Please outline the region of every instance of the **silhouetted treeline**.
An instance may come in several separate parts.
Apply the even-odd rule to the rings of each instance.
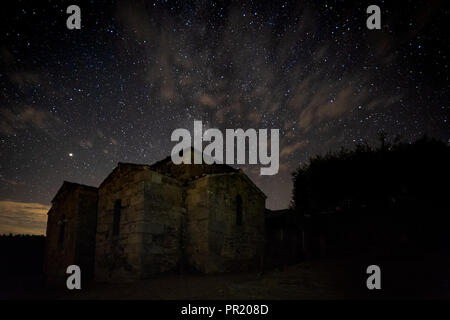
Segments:
[[[312,158],[309,164],[300,167],[293,175],[294,186],[292,208],[305,233],[305,247],[310,253],[323,255],[327,253],[347,250],[364,252],[375,251],[379,254],[416,254],[420,251],[450,250],[450,230],[449,181],[450,147],[445,143],[430,138],[423,138],[413,143],[404,143],[388,144],[383,139],[378,147],[371,147],[365,144],[358,145],[354,150],[346,150]]]
[[[44,250],[45,246],[45,237],[36,235],[0,235],[0,270],[3,275],[36,275],[42,273]]]

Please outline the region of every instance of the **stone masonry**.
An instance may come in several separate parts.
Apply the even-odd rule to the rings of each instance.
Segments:
[[[47,257],[58,263],[46,264],[46,272],[62,274],[68,262],[95,261],[95,279],[102,282],[131,281],[167,272],[178,272],[188,269],[194,269],[204,273],[217,273],[260,268],[264,252],[264,234],[265,196],[243,172],[226,165],[186,164],[174,165],[169,157],[152,165],[144,165],[120,163],[101,184],[98,188],[88,187],[95,195],[96,206],[84,205],[85,209],[74,210],[76,202],[81,209],[83,205],[75,197],[76,188],[64,191],[64,184],[58,193],[49,214]],[[70,259],[60,254],[54,242],[63,225],[57,223],[63,215],[75,218],[81,211],[89,210],[89,219],[81,219],[77,229],[63,230],[71,237],[79,233],[94,229],[95,242],[91,234],[89,247],[85,241],[63,243],[63,252],[77,251],[77,246],[87,247],[90,254],[83,258],[72,255]]]
[[[66,278],[66,267],[73,264],[79,265],[83,271],[83,279],[88,280],[92,278],[94,273],[94,253],[96,230],[97,194],[97,188],[68,182],[64,182],[52,201],[52,206],[48,213],[46,248],[44,260],[44,268],[48,282],[56,282]]]

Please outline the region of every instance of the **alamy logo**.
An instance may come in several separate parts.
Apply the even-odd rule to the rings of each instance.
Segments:
[[[77,289],[81,289],[81,270],[79,266],[75,265],[69,265],[66,270],[66,273],[71,275],[67,278],[66,283],[66,285],[69,290]]]
[[[367,18],[366,25],[369,30],[377,29],[381,29],[381,14],[380,7],[376,5],[371,5],[366,9],[367,14],[372,14]]]
[[[279,167],[279,129],[270,129],[270,156],[267,142],[268,138],[267,129],[259,129],[258,132],[254,129],[226,129],[225,136],[226,151],[225,160],[225,164],[234,164],[235,156],[235,141],[237,141],[236,148],[237,152],[236,156],[237,164],[246,164],[246,139],[248,139],[248,164],[255,164],[259,163],[268,167],[260,168],[260,175],[274,175],[278,173]],[[211,164],[216,163],[220,164],[224,163],[224,138],[222,133],[219,129],[211,128],[203,132],[203,128],[202,121],[194,121],[194,134],[193,149],[201,152],[194,152],[194,164],[202,164],[203,160],[207,164]],[[191,149],[192,145],[191,133],[186,129],[175,129],[171,136],[171,141],[179,141],[173,148],[171,154],[171,159],[174,164],[191,164],[191,157],[190,152],[183,152]],[[203,150],[203,141],[210,142]]]
[[[67,8],[66,13],[68,14],[72,14],[67,18],[66,23],[66,25],[69,30],[77,29],[81,29],[81,10],[79,6],[75,5],[71,5]]]
[[[371,275],[367,278],[366,285],[369,290],[377,289],[381,289],[381,270],[379,266],[375,265],[371,265],[367,267],[366,273]]]

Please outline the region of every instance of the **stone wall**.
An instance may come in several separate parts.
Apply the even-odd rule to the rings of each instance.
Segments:
[[[186,253],[188,265],[199,271],[206,272],[206,268],[208,259],[208,230],[209,208],[210,201],[208,196],[210,191],[209,181],[206,177],[192,181],[186,189],[186,196],[185,201],[187,210],[186,221],[186,233],[185,237],[186,245]]]
[[[144,222],[142,226],[143,238],[143,260],[144,276],[146,277],[165,272],[178,270],[181,266],[183,257],[183,238],[185,211],[183,200],[183,191],[179,182],[172,178],[165,176],[151,170],[150,178],[145,181],[144,190],[145,207]]]
[[[53,204],[48,214],[46,245],[44,266],[44,270],[48,281],[53,282],[59,281],[65,277],[65,271],[68,266],[75,263],[75,240],[76,222],[75,220],[78,204],[77,198],[74,194],[70,194]],[[65,219],[64,234],[60,241],[62,224]]]
[[[89,187],[65,182],[56,196],[48,216],[45,268],[47,276],[66,278],[65,270],[69,264],[76,264],[82,267],[83,279],[89,279],[95,273],[95,279],[100,282],[131,281],[167,272],[180,271],[189,266],[206,273],[225,272],[258,268],[262,262],[264,242],[264,213],[265,196],[242,172],[225,166],[213,167],[194,166],[187,171],[181,180],[170,176],[174,167],[162,161],[158,170],[153,166],[120,163],[98,188]],[[237,196],[242,198],[242,224],[237,223]],[[63,239],[59,240],[62,224],[65,229]]]
[[[202,272],[211,273],[248,270],[261,267],[264,249],[264,229],[265,197],[242,172],[228,173],[207,175],[191,182],[188,189],[186,201],[188,210],[187,223],[188,255],[192,264]],[[238,194],[242,200],[242,225],[237,224],[237,200]]]
[[[264,248],[264,224],[265,196],[242,171],[223,165],[187,165],[175,166],[168,158],[151,166],[120,163],[98,188],[91,187],[65,182],[55,197],[48,216],[45,265],[46,274],[50,277],[66,278],[66,267],[72,263],[81,266],[83,279],[88,279],[95,275],[95,279],[100,282],[131,281],[167,272],[180,271],[191,267],[205,273],[211,273],[248,270],[261,267]],[[63,225],[65,229],[62,240],[58,239]],[[241,219],[236,218],[240,212]]]
[[[114,170],[99,187],[98,212],[96,242],[95,265],[95,277],[97,281],[119,281],[136,279],[140,277],[142,273],[142,257],[143,237],[142,228],[144,212],[144,187],[147,168],[144,166],[128,165],[120,164]],[[114,214],[115,206],[117,200],[120,200],[120,216],[119,231],[117,235],[113,234]]]
[[[81,267],[84,280],[90,280],[94,277],[95,249],[97,214],[97,210],[98,200],[97,193],[87,192],[83,190],[78,191],[79,196],[78,203],[78,216],[77,223],[78,221],[76,241],[76,252],[75,252],[77,264]]]
[[[124,281],[143,278],[159,273],[176,270],[181,260],[182,222],[184,214],[182,191],[178,181],[153,171],[147,166],[120,164],[99,188],[99,197],[96,244],[96,280],[101,281]],[[121,203],[119,235],[113,235],[114,211],[115,202],[120,199]]]
[[[97,201],[97,193],[96,188],[79,185],[65,182],[53,201],[52,207],[48,214],[47,231],[44,264],[44,272],[49,283],[54,283],[65,284],[66,270],[68,266],[74,264],[80,266],[83,275],[82,280],[88,280],[92,277],[94,244],[95,232],[95,224]]]

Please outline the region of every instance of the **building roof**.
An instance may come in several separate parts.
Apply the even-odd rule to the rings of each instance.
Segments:
[[[72,192],[78,189],[82,189],[88,191],[97,191],[97,188],[95,187],[77,183],[66,181],[64,181],[62,185],[59,189],[54,197],[51,201],[53,203],[56,201],[60,194],[61,194],[66,191],[71,192]]]
[[[192,148],[190,153],[191,159],[191,164],[184,164],[184,163],[177,165],[172,162],[171,155],[162,160],[157,162],[150,166],[150,169],[165,175],[175,178],[184,182],[186,181],[195,179],[202,176],[210,174],[227,173],[238,172],[238,170],[228,165],[224,164],[216,164],[218,163],[210,164],[203,163],[201,164],[194,164],[193,158],[195,152],[199,152]]]
[[[150,169],[150,166],[146,164],[141,164],[129,163],[119,162],[118,164],[108,175],[100,184],[98,188],[102,188],[100,187],[105,184],[116,172],[122,169],[135,170]]]
[[[162,160],[158,161],[151,165],[119,162],[117,166],[102,182],[99,186],[99,188],[115,174],[118,170],[151,170],[175,179],[181,182],[187,182],[193,180],[212,174],[240,173],[242,176],[266,198],[267,197],[262,190],[260,190],[248,176],[240,170],[232,167],[226,164],[205,164],[207,163],[199,164],[193,164],[194,152],[200,152],[190,147],[191,164],[181,164],[177,165],[172,162],[171,155]],[[186,153],[188,157],[190,154]]]

